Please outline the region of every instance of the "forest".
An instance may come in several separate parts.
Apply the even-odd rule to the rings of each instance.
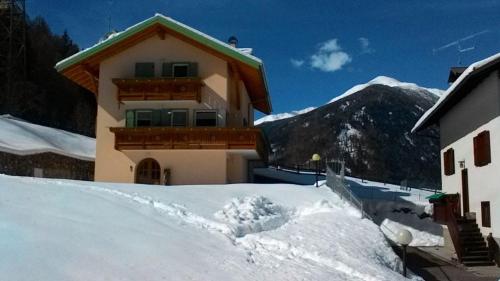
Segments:
[[[62,34],[54,34],[45,20],[41,17],[30,18],[26,16],[24,23],[22,13],[13,19],[8,7],[0,7],[0,23],[4,28],[0,29],[0,91],[0,114],[9,114],[33,123],[61,129],[94,137],[95,133],[96,101],[94,94],[72,82],[57,72],[54,67],[57,62],[79,51],[78,45],[74,43],[66,31]],[[19,25],[11,28],[12,22]]]

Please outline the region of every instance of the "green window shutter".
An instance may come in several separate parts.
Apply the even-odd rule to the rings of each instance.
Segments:
[[[162,66],[162,77],[173,77],[173,68],[172,70],[173,63],[163,63]]]
[[[135,127],[135,114],[134,110],[127,110],[126,113],[126,127],[129,128]]]
[[[162,109],[161,112],[161,126],[167,127],[171,126],[171,115],[172,115],[169,110],[165,109]]]
[[[155,76],[154,69],[154,63],[150,62],[141,62],[135,64],[135,77],[142,78],[148,78],[153,77]]]
[[[188,70],[188,76],[191,77],[198,77],[198,63],[192,62],[193,63],[189,63]]]
[[[161,110],[152,110],[152,126],[156,127],[161,126]]]

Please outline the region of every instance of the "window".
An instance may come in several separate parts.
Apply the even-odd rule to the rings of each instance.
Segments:
[[[490,207],[490,202],[488,201],[482,201],[481,204],[481,208],[482,226],[485,227],[491,227]]]
[[[188,71],[189,65],[187,64],[173,64],[173,76],[176,77],[188,77]]]
[[[217,113],[214,111],[198,111],[200,112],[196,112],[195,122],[197,127],[216,127],[217,125]]]
[[[155,76],[154,69],[154,63],[150,62],[142,62],[140,63],[136,63],[135,66],[135,77],[142,78],[150,77],[154,77]]]
[[[188,123],[187,110],[180,110],[158,109],[153,110],[147,109],[143,109],[139,110],[127,110],[125,114],[126,116],[126,128],[143,127],[186,127]]]
[[[480,133],[473,139],[474,147],[474,164],[479,167],[484,166],[490,163],[491,163],[490,135],[488,131],[484,131]]]
[[[455,169],[454,150],[451,148],[444,152],[443,158],[444,174],[447,175],[452,175],[455,173]]]
[[[198,64],[193,62],[167,62],[162,64],[162,76],[165,77],[197,77],[198,75]]]
[[[188,122],[187,113],[187,111],[185,110],[173,110],[171,111],[172,117],[172,126],[175,127],[186,127]]]
[[[136,126],[139,127],[151,127],[153,124],[153,116],[152,111],[148,110],[149,111],[136,111]]]

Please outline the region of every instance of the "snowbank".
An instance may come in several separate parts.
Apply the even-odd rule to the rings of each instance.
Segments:
[[[99,183],[0,176],[0,275],[7,280],[374,280],[405,280],[400,274],[401,262],[388,245],[378,227],[369,220],[361,219],[359,212],[344,203],[326,187],[316,188],[283,184],[269,185],[244,184],[213,186],[173,186],[169,187],[125,184]]]
[[[33,124],[13,117],[9,115],[0,115],[0,151],[20,155],[28,155],[47,152],[50,152],[70,157],[88,161],[94,161],[95,157],[95,139],[66,131],[38,125]]]

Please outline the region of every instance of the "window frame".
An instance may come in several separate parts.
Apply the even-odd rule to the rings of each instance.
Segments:
[[[194,115],[193,122],[194,127],[211,128],[217,127],[219,126],[218,115],[218,111],[216,110],[195,110]],[[197,124],[198,119],[197,118],[198,113],[214,113],[215,115],[215,125],[213,126],[201,126]]]
[[[138,128],[153,127],[153,110],[149,109],[140,109],[134,111],[135,116],[134,125],[135,125],[134,127]],[[150,120],[149,118],[150,124],[149,126],[139,126],[138,124],[139,118],[139,114],[141,113],[149,113],[150,115]]]
[[[189,127],[189,110],[187,109],[168,109],[171,115],[170,121],[171,119],[170,127],[175,128]],[[174,126],[174,114],[179,112],[181,112],[185,113],[186,118],[185,125],[183,126]]]
[[[189,70],[190,64],[188,63],[172,63],[172,77],[177,78],[185,78],[189,77]],[[180,67],[181,66],[185,66],[186,68],[186,75],[184,76],[176,76],[175,69],[176,67]]]
[[[473,145],[474,163],[476,167],[480,167],[485,166],[491,163],[491,145],[490,141],[491,141],[490,133],[487,129],[477,134],[473,139]]]
[[[490,201],[481,201],[481,223],[482,227],[491,227],[491,210]]]
[[[449,176],[455,174],[455,163],[454,150],[453,148],[449,148],[443,153],[443,157],[444,175]]]

